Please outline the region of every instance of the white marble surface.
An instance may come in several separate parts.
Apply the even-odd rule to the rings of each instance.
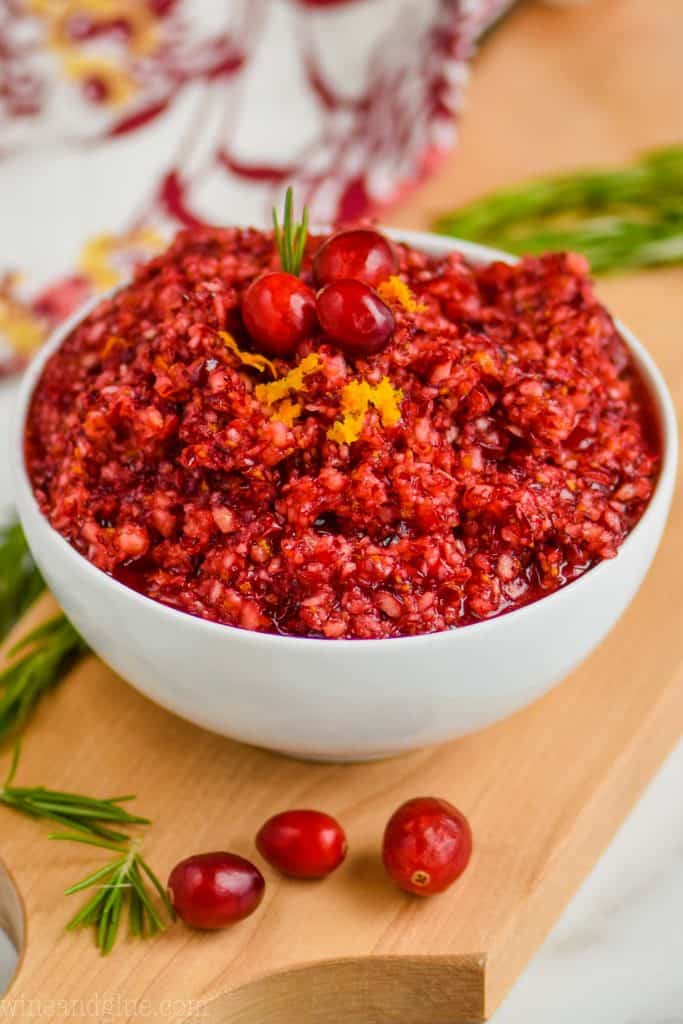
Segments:
[[[683,742],[671,755],[521,977],[493,1019],[493,1024],[669,1024],[683,1024]]]
[[[683,742],[665,764],[507,998],[492,1020],[497,1024],[683,1024]],[[0,934],[0,993],[12,973],[15,956]]]

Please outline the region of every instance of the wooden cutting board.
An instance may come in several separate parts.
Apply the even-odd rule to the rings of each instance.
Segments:
[[[682,612],[683,512],[679,490],[663,545],[649,578],[624,618],[598,652],[570,679],[530,709],[476,736],[384,763],[354,766],[317,766],[295,762],[217,738],[175,718],[144,700],[94,658],[87,659],[42,704],[26,735],[19,781],[106,795],[134,790],[138,809],[155,820],[146,833],[145,850],[162,879],[177,860],[195,851],[225,848],[254,857],[253,837],[260,822],[279,809],[302,804],[323,808],[344,821],[351,844],[344,868],[324,883],[305,884],[282,880],[266,867],[267,895],[259,912],[222,934],[196,934],[178,925],[153,941],[122,943],[107,960],[99,957],[88,933],[65,935],[62,927],[76,906],[60,892],[98,863],[98,851],[47,842],[46,828],[0,809],[0,854],[13,879],[0,875],[0,916],[24,954],[5,1006],[19,1019],[63,1020],[69,1013],[88,1021],[164,1019],[234,1024],[449,1024],[481,1020],[494,1010],[683,729],[683,649]],[[569,11],[529,5],[514,13],[490,41],[476,64],[460,154],[389,219],[400,226],[427,227],[432,214],[506,181],[579,164],[622,160],[645,146],[683,138],[678,44],[683,30],[683,8],[674,0],[609,0]],[[426,793],[447,797],[468,813],[476,846],[471,868],[448,894],[424,902],[399,894],[384,877],[377,854],[384,821],[402,799]],[[683,272],[671,270],[612,279],[599,289],[613,310],[643,338],[665,371],[679,408],[683,402]],[[46,613],[51,599],[45,598],[20,628]],[[10,760],[7,750],[0,752],[0,775]]]

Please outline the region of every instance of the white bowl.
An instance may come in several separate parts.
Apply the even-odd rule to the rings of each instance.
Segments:
[[[210,730],[249,743],[308,759],[355,760],[378,758],[454,738],[488,725],[531,703],[574,669],[606,635],[633,597],[649,567],[664,528],[675,480],[677,441],[674,407],[662,376],[645,349],[625,327],[618,326],[652,394],[662,433],[663,463],[655,492],[642,518],[624,542],[616,558],[601,563],[574,582],[535,603],[496,618],[451,631],[413,637],[379,640],[331,640],[285,637],[252,632],[201,620],[141,596],[94,567],[51,527],[35,501],[23,460],[23,434],[29,400],[45,363],[73,327],[93,307],[93,302],[56,332],[26,373],[20,393],[13,439],[13,464],[19,513],[33,554],[50,588],[74,624],[98,655],[133,686],[167,709]],[[422,233],[398,232],[393,235],[436,255],[457,249],[476,262],[502,257],[490,249]]]

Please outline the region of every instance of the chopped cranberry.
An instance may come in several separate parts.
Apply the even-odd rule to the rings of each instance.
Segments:
[[[446,800],[427,797],[408,800],[393,814],[386,827],[383,845],[383,862],[388,873],[398,886],[408,892],[420,895],[429,895],[443,892],[463,873],[469,862],[472,849],[472,839],[470,827],[465,816]]]
[[[318,294],[317,301],[318,319],[323,330],[346,354],[364,356],[376,353],[387,345],[395,330],[395,320],[392,312],[368,285],[358,280],[344,279],[327,284]]]
[[[242,306],[242,316],[248,332],[266,354],[273,356],[286,357],[294,352],[298,343],[313,331],[316,325],[316,306],[314,293],[301,279],[280,270],[260,275],[249,287],[244,296]]]
[[[390,242],[381,234],[371,229],[354,229],[338,232],[330,237],[318,250],[314,257],[313,268],[316,281],[320,287],[338,279],[354,278],[374,287],[396,273],[398,264],[396,254]]]
[[[249,861],[237,855],[225,852],[213,852],[192,856],[178,863],[171,872],[168,883],[168,888],[172,904],[179,917],[187,924],[196,928],[210,930],[219,929],[248,916],[257,908],[263,897],[265,882],[259,870]]]
[[[26,460],[36,498],[50,524],[93,564],[170,607],[230,626],[301,636],[372,639],[442,631],[508,612],[555,591],[617,552],[624,538],[639,520],[655,488],[661,460],[661,439],[650,397],[613,322],[595,297],[582,260],[568,253],[471,268],[459,255],[433,257],[397,243],[398,280],[427,304],[418,322],[400,312],[401,292],[395,291],[396,329],[374,366],[345,357],[315,328],[265,396],[265,376],[226,343],[215,327],[231,329],[244,288],[273,265],[272,234],[249,229],[196,227],[181,233],[167,252],[138,268],[131,284],[101,303],[73,330],[45,365],[27,419]],[[36,310],[52,322],[78,302],[82,282],[76,279],[67,296],[41,295]],[[367,284],[351,282],[367,298]]]
[[[322,878],[336,869],[344,860],[347,850],[347,843],[344,831],[335,819],[321,812],[310,810],[291,810],[276,815],[268,820],[261,828],[256,839],[257,848],[265,859],[284,874],[297,878],[308,879]]]

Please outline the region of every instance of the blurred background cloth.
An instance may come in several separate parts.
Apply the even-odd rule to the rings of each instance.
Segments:
[[[478,38],[512,0],[0,0],[0,360],[6,372],[39,344],[49,330],[94,292],[113,286],[137,260],[156,250],[176,227],[200,222],[265,224],[285,185],[293,183],[298,200],[308,202],[314,223],[356,217],[388,205],[426,175],[453,143],[470,60]]]

